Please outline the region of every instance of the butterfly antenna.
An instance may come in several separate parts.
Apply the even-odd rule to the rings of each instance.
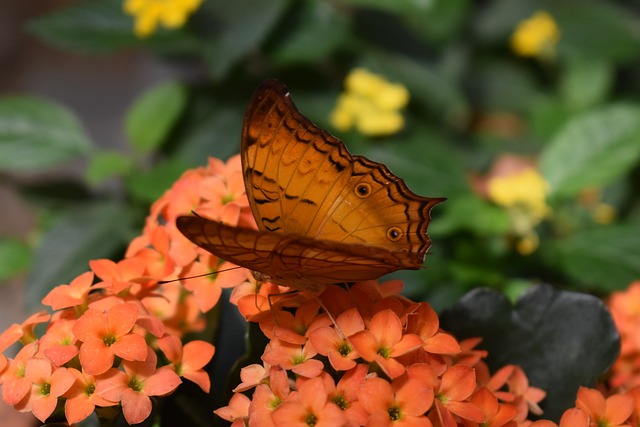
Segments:
[[[212,272],[205,273],[197,275],[184,277],[175,279],[158,281],[157,283],[160,285],[179,281],[198,278],[212,275],[221,273],[238,269],[244,267],[234,266],[236,267],[232,267]]]
[[[346,336],[344,334],[341,330],[332,314],[330,312],[318,296],[315,296],[315,298],[318,302],[331,321],[340,336],[343,340],[347,340]]]

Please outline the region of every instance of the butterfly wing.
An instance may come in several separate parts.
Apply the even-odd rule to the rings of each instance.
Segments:
[[[420,265],[430,244],[426,231],[430,218],[430,209],[444,199],[421,197],[410,191],[403,180],[391,173],[386,166],[359,156],[351,156],[342,141],[316,126],[298,111],[284,85],[276,80],[268,80],[257,89],[246,111],[242,134],[242,158],[246,190],[259,230],[280,233],[288,233],[324,240],[373,246],[386,249],[389,253],[402,254],[408,258],[405,264]]]

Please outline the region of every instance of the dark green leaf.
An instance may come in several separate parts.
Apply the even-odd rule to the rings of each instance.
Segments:
[[[188,167],[182,160],[177,159],[166,161],[156,166],[152,170],[137,173],[130,176],[127,181],[127,187],[132,197],[142,203],[152,203],[164,193],[181,175]]]
[[[540,166],[543,174],[551,186],[552,196],[572,196],[584,188],[602,186],[627,173],[640,157],[640,108],[634,105],[609,105],[598,110],[581,115],[570,121],[566,125],[543,151],[541,155]]]
[[[418,194],[434,197],[451,197],[455,194],[467,193],[468,189],[465,170],[457,153],[451,146],[451,142],[441,135],[422,128],[420,128],[408,135],[399,135],[390,139],[384,143],[373,143],[369,140],[365,143],[351,144],[353,154],[360,154],[387,165],[392,172],[405,180],[411,189]]]
[[[562,34],[558,47],[559,56],[594,58],[599,60],[620,62],[638,58],[640,54],[640,37],[636,30],[637,23],[630,12],[618,6],[613,2],[608,2],[592,0],[565,0],[560,2],[552,0],[546,0],[546,9],[557,21]]]
[[[417,14],[424,17],[433,7],[434,2],[426,1],[388,0],[343,0],[343,3],[350,5],[382,10],[396,13],[403,16],[408,16]]]
[[[74,115],[64,107],[42,99],[24,96],[15,96],[0,99],[0,171],[17,171],[40,172],[44,169],[59,165],[88,151],[92,144],[84,132],[80,123]]]
[[[603,291],[610,291],[622,289],[640,276],[640,224],[621,224],[612,226],[601,227],[580,231],[568,238],[554,242],[549,253],[551,262],[561,269],[578,282],[589,285]]]
[[[287,16],[287,25],[279,26],[274,37],[274,41],[270,56],[277,62],[281,64],[312,62],[325,58],[348,40],[350,32],[351,22],[350,15],[339,11],[330,2],[303,2],[300,8],[294,8],[291,16]]]
[[[168,82],[152,88],[142,95],[133,105],[127,115],[125,127],[128,136],[135,149],[142,153],[149,153],[156,149],[166,138],[185,107],[187,99],[186,89],[179,82]]]
[[[225,159],[240,151],[240,136],[244,110],[252,89],[247,89],[247,99],[239,100],[223,98],[213,99],[209,96],[201,96],[194,93],[194,98],[190,104],[180,125],[179,134],[180,145],[176,147],[175,155],[190,165],[202,165],[206,163],[209,156]]]
[[[434,65],[412,59],[406,56],[377,52],[370,59],[374,68],[394,81],[398,81],[407,86],[412,98],[412,103],[417,102],[426,106],[436,115],[456,127],[468,119],[468,104],[458,84],[452,76],[437,69]]]
[[[30,264],[32,259],[32,251],[30,247],[20,240],[8,238],[0,238],[0,283],[13,278],[18,275],[26,271]]]
[[[141,42],[133,33],[133,19],[123,12],[122,0],[94,0],[83,2],[78,2],[32,21],[29,29],[43,39],[57,46],[81,52],[98,53],[105,53],[136,45]]]
[[[593,59],[576,58],[567,62],[567,68],[562,76],[560,92],[567,106],[574,111],[582,110],[597,105],[605,100],[613,84],[614,70],[610,63]]]
[[[538,286],[526,292],[514,306],[502,294],[488,289],[478,289],[471,291],[454,306],[441,314],[441,326],[454,334],[457,338],[482,337],[481,347],[489,351],[487,362],[493,372],[508,364],[517,364],[523,368],[531,385],[544,389],[548,393],[542,404],[545,419],[557,420],[565,409],[574,406],[579,386],[594,386],[598,377],[607,371],[619,354],[619,336],[608,311],[602,301],[590,295],[556,290],[549,286]]]
[[[85,177],[88,183],[92,185],[98,185],[111,178],[123,176],[127,175],[133,169],[133,159],[119,152],[111,151],[97,152],[90,158],[90,162],[85,172]]]
[[[27,285],[26,298],[29,308],[36,307],[44,296],[54,287],[64,283],[68,283],[78,275],[88,270],[90,260],[113,256],[116,251],[125,247],[132,226],[129,212],[124,205],[114,202],[95,202],[71,209],[59,218],[43,237],[42,241],[36,250]]]
[[[430,231],[432,231],[434,236],[438,235],[447,234],[461,230],[471,231],[480,235],[499,234],[504,234],[510,230],[511,223],[505,209],[498,207],[480,199],[473,195],[459,195],[449,200],[442,206],[446,214],[438,221],[430,225]]]
[[[270,1],[252,0],[228,1],[206,2],[202,5],[201,17],[208,27],[202,29],[209,32],[207,46],[205,55],[211,71],[213,78],[217,80],[223,78],[233,66],[244,56],[261,45],[287,8],[290,0],[274,0]]]

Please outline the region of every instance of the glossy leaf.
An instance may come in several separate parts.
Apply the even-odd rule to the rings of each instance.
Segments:
[[[32,255],[32,251],[30,247],[20,240],[9,238],[0,238],[0,283],[13,278],[22,273],[24,273],[31,263]]]
[[[540,162],[542,173],[551,185],[552,196],[564,197],[574,195],[584,188],[606,185],[630,170],[640,157],[640,108],[636,106],[619,104],[607,106],[592,112],[586,113],[571,120],[565,126],[542,152]]]
[[[96,153],[92,156],[85,172],[85,177],[88,183],[92,185],[97,185],[102,183],[110,178],[124,176],[132,170],[133,166],[133,159],[119,152],[113,151],[105,151]]]
[[[122,0],[95,0],[87,2],[78,2],[47,15],[37,18],[30,23],[29,29],[43,39],[56,46],[81,52],[102,53],[110,52],[123,48],[137,45],[141,42],[133,33],[133,19],[122,11]]]
[[[166,138],[185,108],[187,100],[187,93],[185,87],[177,82],[167,82],[154,87],[143,94],[133,105],[128,112],[125,125],[127,135],[136,150],[143,153],[148,153],[158,148]]]
[[[270,57],[280,64],[300,63],[318,61],[335,51],[350,37],[351,22],[350,15],[344,13],[328,2],[301,2],[301,7],[293,10],[286,18],[287,24],[279,27],[274,37],[273,47],[268,49]]]
[[[142,171],[131,175],[127,180],[126,184],[129,191],[133,198],[140,202],[151,204],[165,192],[178,178],[188,167],[183,161],[176,159],[159,164],[149,171]]]
[[[91,143],[75,115],[65,107],[46,100],[28,96],[14,96],[0,99],[0,171],[41,172],[45,169],[59,165],[89,151]]]
[[[542,404],[545,419],[557,420],[566,408],[574,406],[577,391],[580,385],[593,387],[596,381],[611,365],[619,353],[619,336],[607,308],[599,299],[587,294],[557,290],[547,285],[531,288],[513,306],[505,296],[493,290],[479,288],[468,293],[454,306],[444,311],[440,318],[442,327],[460,339],[472,337],[483,337],[480,347],[489,350],[488,364],[493,372],[507,364],[519,364],[527,375],[531,385],[542,388],[548,393]]]
[[[101,258],[121,259],[113,255],[124,249],[132,227],[130,215],[125,206],[116,202],[96,202],[74,207],[58,218],[53,225],[44,235],[35,253],[32,266],[27,281],[26,300],[30,308],[37,307],[44,296],[54,287],[60,284],[67,283],[78,275],[89,270],[88,261]]]
[[[550,246],[549,261],[563,271],[575,281],[603,291],[621,290],[640,276],[640,224],[622,224],[613,226],[599,227],[577,232],[568,238],[555,242]]]
[[[275,27],[285,11],[290,0],[275,0],[266,2],[258,0],[246,0],[248,1],[218,2],[206,2],[202,5],[201,14],[201,19],[209,18],[206,28],[201,29],[207,32],[206,36],[207,40],[205,57],[209,65],[212,77],[216,80],[223,78],[229,71],[242,57],[260,46]]]

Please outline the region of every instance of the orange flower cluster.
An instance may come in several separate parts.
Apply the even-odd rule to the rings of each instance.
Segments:
[[[236,269],[189,242],[175,227],[175,218],[195,210],[201,215],[233,225],[255,227],[244,190],[240,160],[237,155],[226,163],[212,158],[206,167],[187,171],[152,207],[141,236],[132,241],[122,261],[97,260],[90,262],[90,270],[66,284],[55,287],[42,301],[53,309],[53,315],[42,312],[0,333],[1,353],[20,340],[22,347],[12,359],[0,353],[0,382],[3,400],[20,411],[30,411],[43,422],[61,407],[69,423],[78,423],[94,412],[115,417],[121,412],[130,425],[147,420],[152,410],[151,398],[173,393],[184,378],[191,381],[208,393],[212,384],[204,367],[214,355],[214,346],[204,341],[183,342],[186,333],[204,328],[204,314],[218,303],[223,288],[233,288],[231,300],[247,320],[257,322],[270,341],[262,356],[263,364],[246,366],[230,403],[215,413],[237,426],[408,426],[477,427],[556,426],[548,421],[527,422],[528,413],[541,414],[538,405],[546,393],[530,385],[522,369],[509,365],[491,375],[483,359],[487,352],[475,349],[480,340],[473,339],[460,342],[440,329],[438,316],[427,303],[415,303],[400,295],[402,282],[360,282],[348,289],[331,285],[319,296],[300,291],[294,295],[269,282],[257,282],[246,269]],[[598,391],[584,388],[579,391],[575,407],[566,412],[559,426],[622,425],[640,420],[640,390],[606,398]],[[35,335],[35,325],[48,323],[42,336]]]
[[[248,272],[236,270],[218,276],[208,276],[185,281],[184,287],[179,281],[161,284],[160,281],[213,272],[225,267],[218,259],[196,248],[175,228],[175,217],[197,208],[200,213],[228,223],[250,226],[253,220],[244,191],[239,156],[226,163],[212,158],[207,167],[187,171],[180,180],[153,205],[142,235],[131,242],[122,261],[96,260],[90,262],[90,270],[69,283],[55,287],[41,302],[54,310],[53,316],[43,312],[30,317],[20,325],[14,324],[0,335],[0,351],[4,351],[19,340],[23,346],[13,359],[0,354],[0,381],[3,401],[20,411],[31,412],[43,423],[63,401],[64,413],[69,423],[81,422],[95,411],[104,416],[107,412],[99,408],[120,406],[126,421],[131,424],[140,423],[151,414],[153,396],[164,396],[175,391],[183,377],[195,383],[208,393],[211,379],[203,368],[211,359],[215,350],[212,344],[198,340],[182,343],[184,333],[201,330],[205,326],[202,315],[217,303],[223,287],[232,287],[247,281]],[[46,332],[38,338],[34,331],[35,325],[48,322]]]
[[[238,426],[320,425],[371,426],[515,426],[525,421],[530,411],[540,413],[537,404],[546,393],[530,385],[521,369],[510,365],[491,376],[482,359],[487,353],[473,348],[480,342],[476,339],[458,342],[440,329],[437,314],[428,304],[413,302],[399,295],[402,285],[399,281],[382,282],[358,282],[349,290],[334,286],[328,288],[317,298],[300,293],[293,300],[284,296],[274,303],[268,315],[255,309],[244,313],[250,320],[258,321],[261,329],[271,341],[262,356],[263,364],[246,366],[241,373],[242,381],[229,405],[216,411],[218,415]],[[287,380],[290,372],[297,378],[294,383]],[[245,393],[254,388],[251,400]]]
[[[615,324],[621,338],[621,348],[619,356],[611,370],[611,375],[608,381],[609,385],[612,389],[631,389],[640,385],[640,281],[636,281],[629,286],[627,290],[613,293],[608,301],[609,308]]]

